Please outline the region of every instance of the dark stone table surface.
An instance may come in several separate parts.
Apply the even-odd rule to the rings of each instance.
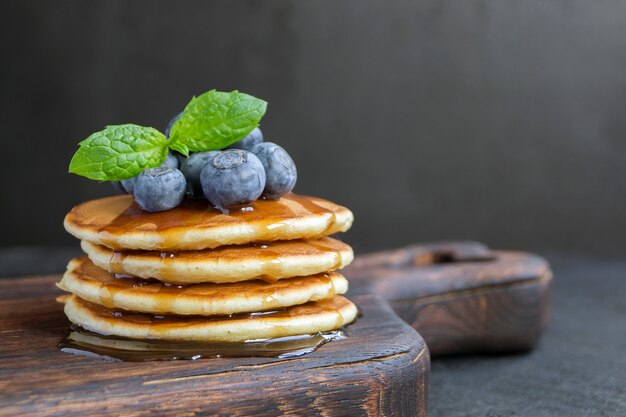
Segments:
[[[432,417],[442,416],[525,416],[532,417],[555,416],[579,417],[606,416],[626,416],[626,260],[603,260],[566,256],[547,256],[554,270],[553,301],[551,317],[547,330],[535,350],[527,354],[477,357],[459,357],[432,360],[430,407]]]
[[[612,260],[575,256],[553,255],[547,257],[554,269],[553,306],[551,319],[547,331],[535,350],[525,354],[435,358],[432,362],[429,402],[430,417],[478,416],[494,417],[505,416],[525,416],[532,417],[555,416],[581,417],[604,416],[626,416],[626,260]],[[67,260],[78,253],[78,248],[13,248],[0,250],[0,277],[57,273],[62,271]]]

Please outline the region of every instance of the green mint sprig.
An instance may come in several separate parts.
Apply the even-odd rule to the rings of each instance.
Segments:
[[[170,148],[187,156],[192,152],[208,151],[221,149],[243,138],[258,125],[267,108],[267,102],[237,91],[223,92],[212,90],[192,99],[172,128],[169,141],[161,132],[153,128],[129,124],[108,126],[79,143],[79,148],[70,162],[69,172],[95,180],[104,181],[124,180],[137,175],[147,168],[156,167],[163,163]]]
[[[267,102],[246,94],[235,91],[228,93],[211,90],[191,100],[178,120],[173,124],[170,136],[170,148],[188,156],[189,151],[196,152],[221,149],[243,138],[256,127],[257,127],[267,108]]]

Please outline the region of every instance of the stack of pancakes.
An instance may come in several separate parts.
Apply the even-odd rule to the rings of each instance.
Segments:
[[[289,194],[278,200],[259,200],[248,206],[223,214],[207,205],[206,201],[186,200],[176,209],[151,214],[140,209],[130,196],[118,196],[89,201],[74,207],[66,217],[64,224],[67,231],[81,240],[81,247],[87,255],[70,261],[59,287],[72,294],[60,298],[70,321],[85,329],[102,334],[138,339],[179,340],[217,342],[238,342],[310,334],[335,330],[353,321],[357,314],[357,307],[341,295],[347,291],[348,281],[336,271],[352,262],[353,253],[349,246],[328,236],[349,229],[354,218],[350,210],[322,199]]]

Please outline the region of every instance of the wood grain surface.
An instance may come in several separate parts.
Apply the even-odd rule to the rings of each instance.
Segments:
[[[399,316],[414,327],[425,338],[432,356],[450,354],[496,352],[500,353],[527,350],[535,346],[547,323],[550,301],[550,289],[551,273],[548,263],[538,256],[520,252],[491,251],[482,244],[474,242],[446,242],[417,245],[358,257],[344,272],[350,281],[350,294],[374,294],[386,299]]]
[[[293,359],[244,358],[140,363],[105,362],[101,359],[76,356],[58,351],[56,345],[67,332],[69,325],[60,306],[53,300],[59,292],[52,286],[59,276],[0,280],[0,415],[4,416],[149,415],[299,416],[310,415],[340,416],[353,415],[425,416],[429,368],[429,354],[422,338],[393,312],[386,302],[374,296],[359,296],[353,298],[364,314],[357,322],[347,328],[349,338],[328,343],[314,353]]]

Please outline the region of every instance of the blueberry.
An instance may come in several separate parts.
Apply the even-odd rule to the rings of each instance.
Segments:
[[[127,194],[127,192],[125,188],[123,186],[121,181],[111,181],[111,184],[115,190],[123,194]]]
[[[134,189],[138,175],[125,180],[113,182],[113,186],[119,191],[133,195]],[[178,169],[179,165],[179,161],[178,157],[171,152],[169,152],[164,162],[160,166],[174,169]]]
[[[226,147],[225,149],[240,149],[244,150],[251,151],[252,147],[258,143],[262,143],[264,139],[261,131],[257,126],[245,137],[237,142]]]
[[[265,186],[266,175],[262,164],[255,155],[247,151],[234,149],[221,152],[213,158],[203,170],[200,179],[205,198],[224,213],[228,212],[226,208],[235,205],[251,203],[259,198]]]
[[[137,176],[124,180],[121,181],[122,186],[128,194],[129,194],[133,195],[134,191],[135,183],[136,185]]]
[[[168,167],[158,167],[144,170],[137,178],[134,190],[135,201],[146,211],[155,212],[167,210],[171,209],[179,205],[183,198],[185,193],[186,183],[184,175],[177,169],[173,169]]]
[[[164,132],[164,136],[165,135],[167,139],[168,137],[169,139],[170,135],[172,127],[176,121],[180,118],[183,113],[184,112],[180,112],[180,113],[173,117],[168,123]]]
[[[161,166],[163,167],[167,167],[175,169],[179,169],[179,159],[172,152],[168,152],[167,156],[165,160]]]
[[[187,194],[193,197],[200,198],[203,196],[203,192],[200,177],[202,171],[208,164],[214,156],[220,153],[219,151],[209,151],[205,152],[193,153],[182,161],[180,169],[186,178],[187,182]]]
[[[252,148],[252,152],[259,158],[264,167],[266,175],[266,182],[263,196],[269,199],[277,199],[289,192],[294,188],[297,180],[297,170],[294,162],[287,152],[279,145],[269,142],[264,142],[256,145]]]

